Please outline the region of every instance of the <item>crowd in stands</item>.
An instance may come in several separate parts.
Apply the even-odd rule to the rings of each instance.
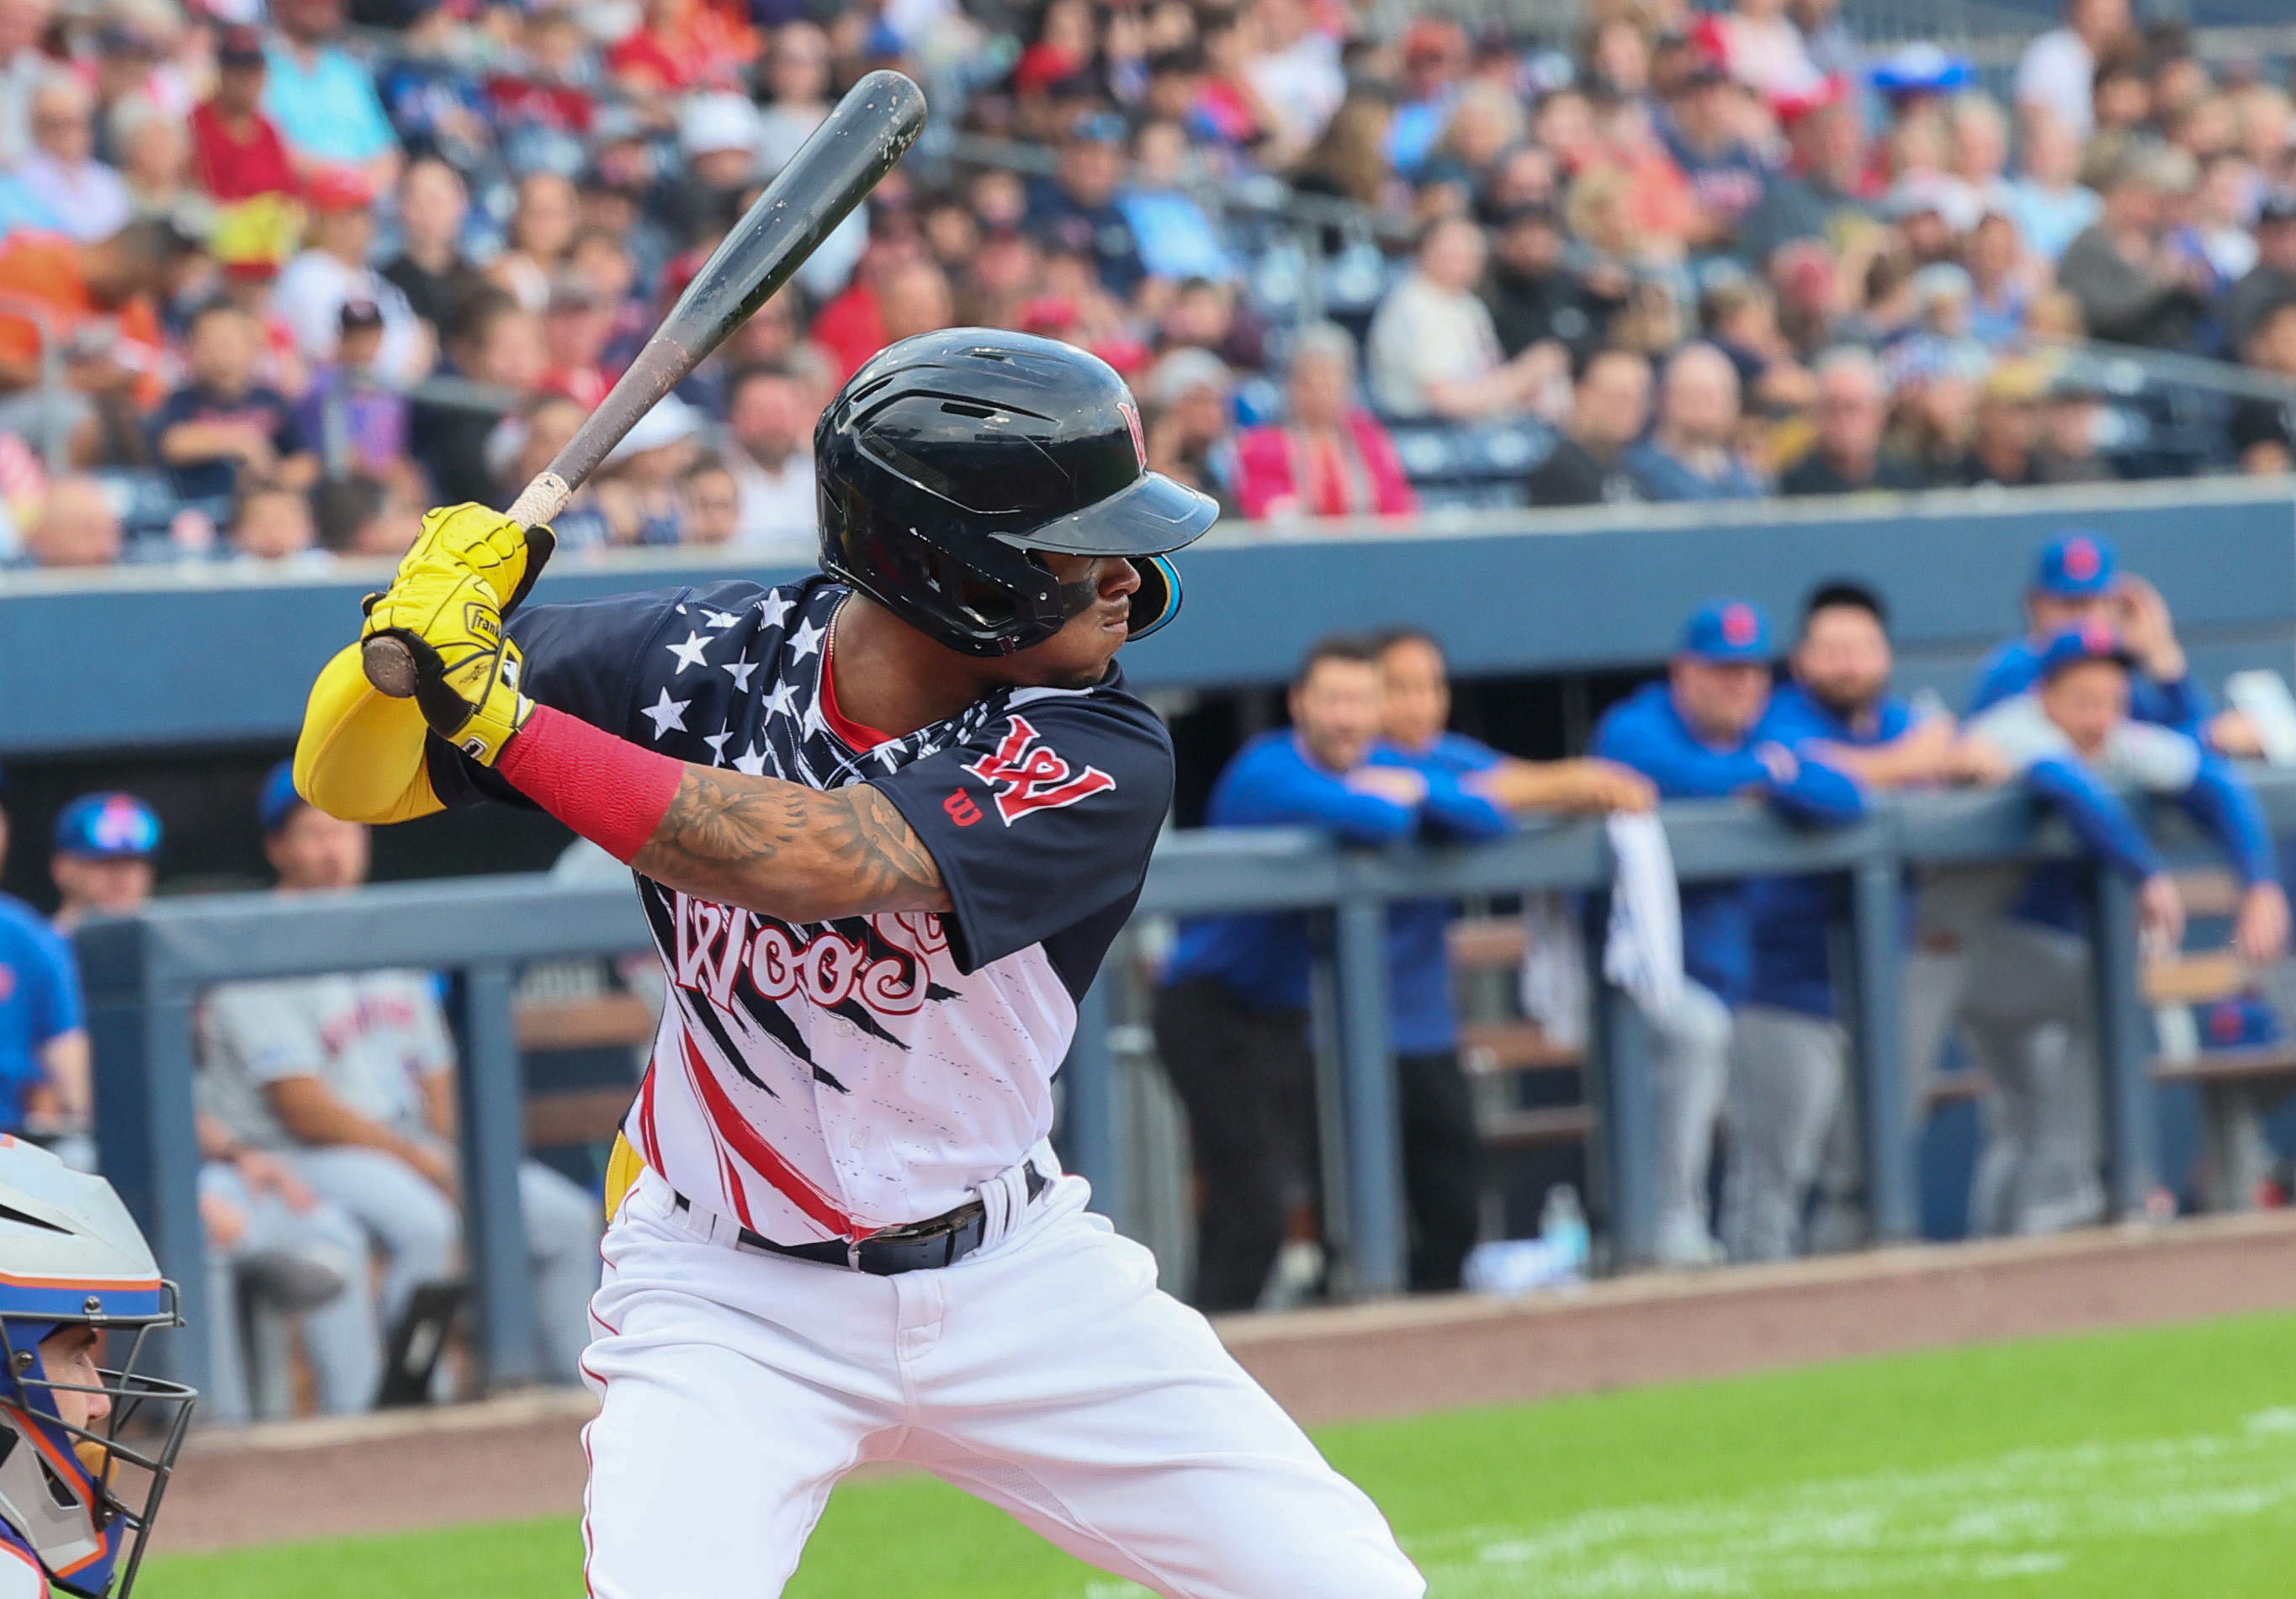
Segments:
[[[1447,729],[1449,701],[1440,644],[1419,630],[1320,641],[1301,660],[1290,692],[1290,726],[1248,742],[1218,777],[1206,815],[1212,827],[1307,826],[1351,844],[1496,839],[1528,815],[1647,812],[1658,800],[1748,797],[1808,828],[1844,826],[1887,791],[2014,783],[2063,816],[2094,857],[2134,883],[2147,947],[2174,951],[2185,932],[2179,886],[2124,796],[2133,790],[2181,804],[2236,880],[2228,937],[2253,985],[2288,955],[2290,908],[2261,807],[2229,756],[2253,753],[2255,730],[2194,681],[2161,598],[2095,534],[2069,530],[2046,545],[2024,602],[2030,629],[1988,658],[1963,719],[1895,693],[1886,601],[1856,581],[1824,582],[1809,594],[1790,641],[1750,602],[1718,598],[1688,618],[1665,675],[1608,707],[1584,759],[1523,762]],[[1773,1259],[1859,1242],[1867,1230],[1836,934],[1849,918],[1847,880],[1830,875],[1666,887],[1679,922],[1681,982],[1624,983],[1654,1041],[1656,1263],[1675,1268]],[[1984,1136],[1967,1212],[1976,1235],[2049,1233],[2103,1220],[2108,1213],[2087,859],[2029,867],[1940,867],[1906,889],[1905,1137],[1916,1137],[1949,1036],[1984,1088]],[[1186,1112],[1198,1179],[1195,1298],[1208,1310],[1249,1309],[1285,1291],[1277,1261],[1319,1195],[1308,918],[1285,912],[1185,920],[1160,975],[1154,1015],[1159,1056]],[[1414,1290],[1452,1291],[1483,1227],[1484,1168],[1473,1098],[1462,1068],[1445,903],[1390,906],[1387,936],[1390,1029]],[[2255,1102],[2212,1086],[2230,1121],[2209,1192],[2246,1204],[2270,1161]],[[2252,992],[2226,1014],[2271,1016]]]
[[[974,324],[1069,339],[1123,369],[1144,398],[1152,463],[1209,489],[1243,519],[2080,481],[2177,470],[2288,471],[2296,431],[2281,400],[2218,394],[2158,416],[2110,404],[2064,341],[2085,338],[2227,361],[2296,380],[2296,212],[2290,94],[2257,62],[2203,62],[2179,29],[2136,25],[2127,0],[2067,0],[2062,24],[2032,38],[2002,99],[1966,60],[1934,45],[1862,47],[1825,0],[1746,0],[1697,12],[1684,0],[1599,0],[1569,37],[1481,32],[1427,13],[1390,37],[1336,0],[914,1],[824,13],[771,0],[657,0],[642,7],[366,1],[350,29],[342,0],[0,0],[0,558],[41,567],[193,556],[292,564],[399,548],[424,504],[508,500],[596,400],[731,221],[864,70],[892,64],[928,84],[941,145],[898,171],[711,364],[621,446],[559,525],[561,545],[800,546],[811,532],[807,434],[826,396],[872,350],[908,332]],[[1278,178],[1288,221],[1235,197]]]

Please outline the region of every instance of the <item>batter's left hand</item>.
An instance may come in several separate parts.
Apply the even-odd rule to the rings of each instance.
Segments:
[[[421,533],[398,566],[397,582],[404,582],[422,573],[459,570],[479,578],[487,586],[496,610],[506,618],[528,594],[554,549],[554,534],[546,527],[522,529],[506,515],[473,503],[431,510],[422,519]]]
[[[451,563],[401,575],[385,594],[372,598],[361,642],[382,636],[405,643],[416,662],[415,700],[432,731],[481,763],[492,767],[508,740],[531,714],[534,704],[519,692],[521,660],[515,644],[506,636],[492,588],[484,578]]]

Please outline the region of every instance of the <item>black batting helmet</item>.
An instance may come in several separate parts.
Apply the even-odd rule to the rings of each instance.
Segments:
[[[870,596],[938,642],[964,653],[991,658],[1046,642],[1096,598],[1091,585],[1060,585],[1037,552],[1130,558],[1144,579],[1132,602],[1131,637],[1144,636],[1178,610],[1178,577],[1161,556],[1198,538],[1218,516],[1210,498],[1147,468],[1140,415],[1120,376],[1096,357],[1054,340],[991,329],[954,329],[916,336],[890,346],[862,365],[823,414],[815,432],[824,570]]]

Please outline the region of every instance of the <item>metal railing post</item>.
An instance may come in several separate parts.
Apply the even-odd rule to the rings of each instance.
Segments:
[[[185,1325],[152,1345],[156,1363],[168,1375],[198,1386],[209,1373],[208,1249],[199,1203],[201,1159],[196,1137],[193,1081],[194,1066],[193,995],[163,986],[154,967],[152,931],[140,921],[94,921],[77,934],[76,941],[88,1005],[88,1027],[94,1061],[94,1115],[99,1168],[117,1190],[151,1245],[163,1275],[176,1283]]]
[[[1406,1231],[1404,1219],[1398,1106],[1390,1053],[1386,954],[1386,906],[1382,900],[1357,891],[1342,898],[1334,915],[1339,1057],[1348,1184],[1345,1202],[1349,1218],[1353,1292],[1369,1299],[1398,1293],[1406,1287]]]
[[[2157,1129],[2148,1060],[2140,974],[2136,884],[2101,862],[2092,873],[2094,910],[2092,928],[2096,1031],[2105,1122],[2109,1188],[2113,1212],[2126,1218],[2140,1215],[2157,1179]]]
[[[1111,972],[1106,962],[1080,1002],[1074,1036],[1061,1077],[1065,1087],[1058,1150],[1063,1168],[1085,1177],[1092,1186],[1095,1209],[1123,1231],[1130,1218],[1121,1113],[1109,1029]]]
[[[1656,1093],[1650,1057],[1648,1029],[1628,994],[1602,979],[1604,931],[1599,924],[1588,934],[1592,1042],[1595,1065],[1588,1087],[1597,1103],[1613,1268],[1645,1265],[1655,1257],[1657,1240],[1656,1181],[1659,1123]]]
[[[462,996],[463,1052],[458,1084],[465,1237],[477,1341],[488,1390],[531,1382],[537,1375],[535,1305],[520,1184],[524,1146],[521,1065],[513,1012],[514,972],[506,962],[487,962],[466,968]]]
[[[1894,857],[1864,863],[1850,873],[1853,974],[1862,1138],[1872,1226],[1877,1240],[1903,1241],[1916,1234],[1918,1216],[1914,1141],[1918,1129],[1907,1113],[1903,1011],[1902,865]]]

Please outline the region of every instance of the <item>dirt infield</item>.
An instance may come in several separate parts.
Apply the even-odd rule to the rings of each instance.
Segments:
[[[2296,1213],[2274,1213],[2035,1240],[1910,1249],[1688,1277],[1641,1276],[1594,1285],[1578,1295],[1522,1301],[1426,1300],[1231,1320],[1220,1329],[1237,1356],[1292,1412],[1311,1423],[1496,1403],[1909,1349],[2296,1308]],[[579,1509],[584,1462],[577,1436],[592,1406],[582,1394],[520,1395],[477,1406],[336,1422],[291,1423],[198,1438],[186,1451],[156,1542],[167,1549],[204,1548],[569,1513]]]

